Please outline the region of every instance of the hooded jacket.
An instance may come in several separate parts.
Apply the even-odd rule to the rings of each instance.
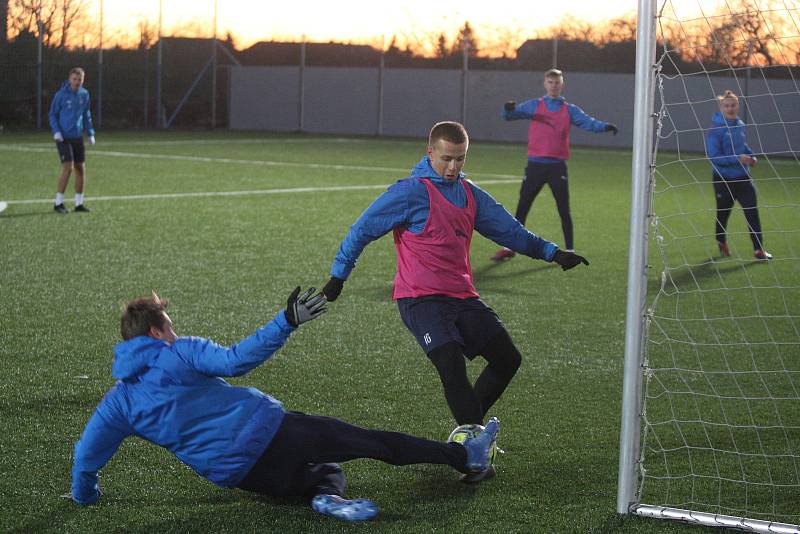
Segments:
[[[52,101],[48,117],[51,128],[53,134],[61,133],[64,139],[82,139],[84,128],[90,137],[95,135],[90,112],[90,96],[88,91],[81,86],[77,92],[73,91],[68,80],[62,84],[60,89],[55,95]]]
[[[269,445],[282,421],[285,413],[281,402],[253,388],[233,386],[218,376],[238,376],[248,372],[266,360],[281,347],[294,329],[281,311],[274,319],[237,344],[229,348],[199,337],[180,337],[171,345],[148,336],[141,336],[116,344],[112,375],[118,380],[100,402],[75,447],[72,474],[72,493],[74,500],[82,504],[93,504],[99,497],[98,470],[108,462],[126,437],[137,436],[167,449],[201,476],[222,487],[234,487],[242,480]]]
[[[430,199],[422,178],[427,178],[448,201],[458,208],[465,208],[467,201],[466,193],[460,182],[466,178],[462,172],[455,180],[447,180],[434,171],[428,156],[424,156],[411,172],[410,176],[393,184],[360,215],[342,242],[331,268],[331,275],[344,280],[349,276],[364,248],[370,243],[397,227],[403,227],[416,235],[422,232],[428,219]],[[551,262],[558,247],[554,244],[530,232],[490,195],[473,183],[468,181],[476,204],[474,229],[487,238],[501,245],[531,257]]]
[[[718,174],[724,179],[732,181],[750,179],[749,166],[743,165],[738,158],[742,155],[752,155],[753,151],[746,141],[746,125],[740,118],[726,119],[722,113],[718,111],[712,117],[712,126],[706,134],[706,152],[714,170]]]

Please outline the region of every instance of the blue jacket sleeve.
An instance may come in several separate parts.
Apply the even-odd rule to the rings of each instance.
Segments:
[[[568,104],[568,108],[571,124],[589,132],[598,133],[605,131],[605,128],[608,123],[592,117],[587,114],[579,107],[573,104]]]
[[[72,497],[75,502],[86,505],[96,503],[100,496],[98,472],[111,458],[115,453],[124,439],[132,433],[127,420],[116,405],[115,394],[116,388],[113,388],[104,398],[88,422],[80,439],[75,446],[72,473]]]
[[[288,323],[285,317],[285,311],[280,311],[274,319],[237,344],[230,347],[225,347],[205,338],[193,337],[180,338],[173,344],[173,348],[186,363],[201,373],[211,376],[223,376],[227,377],[243,375],[256,367],[268,359],[279,349],[283,346],[290,335],[296,329]]]
[[[706,154],[711,162],[723,166],[733,166],[739,164],[739,159],[738,155],[727,155],[724,146],[724,139],[728,129],[721,127],[714,127],[707,132],[706,139]]]
[[[93,124],[90,109],[90,97],[87,97],[86,107],[83,114],[83,122],[89,136],[95,136],[95,131],[93,127]]]
[[[502,113],[503,119],[507,121],[527,119],[531,119],[534,115],[539,103],[539,98],[518,103],[513,111],[508,111],[503,108]]]
[[[476,203],[476,214],[475,229],[483,236],[505,247],[533,258],[540,259],[551,262],[558,248],[555,244],[544,239],[529,231],[500,204],[490,195],[475,185],[470,183]]]
[[[53,135],[62,131],[61,130],[58,120],[61,108],[61,93],[60,91],[55,94],[53,98],[48,115],[49,122]]]
[[[411,184],[404,180],[392,185],[363,212],[352,226],[342,242],[331,267],[331,275],[344,280],[348,278],[364,248],[370,243],[386,234],[394,228],[408,222],[408,194]]]

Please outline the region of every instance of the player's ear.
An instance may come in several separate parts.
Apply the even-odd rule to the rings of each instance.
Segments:
[[[166,335],[164,331],[154,326],[150,326],[148,333],[149,337],[151,337],[155,339],[162,340],[164,339]]]
[[[431,158],[432,156],[432,147],[429,145],[428,144],[427,151],[428,157]]]

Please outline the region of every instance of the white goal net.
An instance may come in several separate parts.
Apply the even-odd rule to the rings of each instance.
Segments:
[[[656,12],[657,51],[652,80],[655,140],[649,148],[649,254],[640,369],[639,423],[634,513],[762,531],[795,532],[800,519],[800,162],[800,2],[795,0],[661,1]]]

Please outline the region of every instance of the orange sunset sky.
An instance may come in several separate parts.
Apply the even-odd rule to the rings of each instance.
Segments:
[[[419,43],[434,42],[435,36],[443,32],[451,39],[466,20],[473,26],[479,39],[483,36],[485,41],[508,39],[522,41],[568,17],[597,22],[636,13],[636,0],[571,0],[567,2],[536,2],[516,0],[503,0],[495,2],[445,2],[429,0],[360,0],[276,2],[272,1],[218,0],[217,34],[221,37],[231,31],[239,48],[244,48],[260,40],[280,40],[297,41],[303,38],[318,42],[332,41],[362,43],[380,46],[396,36],[401,47],[408,41]],[[154,29],[158,24],[159,0],[104,0],[104,34],[106,44],[135,42],[138,38],[137,24],[146,20]],[[163,33],[211,37],[213,31],[214,0],[163,0]],[[671,0],[675,8],[683,16],[691,16],[699,11],[698,3],[711,10],[720,4],[717,0]],[[87,0],[87,15],[96,23],[99,19],[101,0]],[[83,44],[90,47],[98,45],[93,35],[83,38]]]

